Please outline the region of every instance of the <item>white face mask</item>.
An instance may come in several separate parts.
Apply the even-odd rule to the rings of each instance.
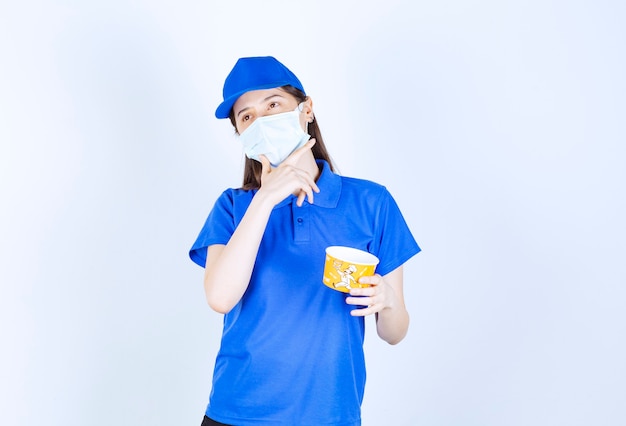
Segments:
[[[247,157],[254,160],[260,161],[259,156],[264,154],[275,168],[282,162],[294,151],[305,144],[311,138],[308,134],[304,132],[301,126],[299,117],[301,104],[294,111],[265,116],[257,118],[251,125],[240,134],[238,138],[241,142]]]

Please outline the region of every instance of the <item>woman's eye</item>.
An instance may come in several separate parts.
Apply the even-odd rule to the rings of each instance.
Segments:
[[[245,122],[249,120],[250,119],[250,115],[245,115],[242,117],[242,121]]]
[[[271,104],[270,102],[269,108],[272,109],[278,107],[279,104],[276,102],[272,102]]]

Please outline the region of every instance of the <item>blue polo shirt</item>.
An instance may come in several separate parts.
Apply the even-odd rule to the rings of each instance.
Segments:
[[[326,246],[343,245],[368,251],[381,259],[376,272],[385,276],[420,251],[397,205],[385,187],[369,181],[340,176],[332,172],[326,162],[318,161],[322,171],[317,183],[321,193],[315,195],[314,204],[296,205],[296,196],[290,196],[273,208],[260,246],[249,286],[239,303],[225,316],[221,345],[215,364],[212,390],[206,415],[222,423],[238,425],[360,426],[360,412],[366,377],[363,348],[364,318],[349,315],[355,307],[345,303],[346,294],[327,287],[322,282]],[[204,268],[208,245],[227,244],[246,211],[257,190],[228,189],[218,198],[190,252],[191,259]]]

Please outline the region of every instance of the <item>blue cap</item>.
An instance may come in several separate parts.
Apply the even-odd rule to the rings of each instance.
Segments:
[[[265,57],[248,57],[239,59],[227,77],[224,84],[223,91],[223,101],[216,110],[215,114],[217,118],[228,118],[233,105],[240,96],[249,91],[255,90],[268,89],[290,85],[299,89],[304,93],[303,86],[295,75],[285,66],[273,57],[267,56]]]

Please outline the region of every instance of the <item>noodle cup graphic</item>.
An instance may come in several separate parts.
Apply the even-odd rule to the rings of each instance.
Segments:
[[[369,287],[369,284],[361,284],[358,282],[360,277],[374,275],[376,266],[380,262],[377,257],[365,251],[349,247],[341,246],[332,246],[325,250],[326,254],[323,278],[323,283],[332,289],[346,293],[349,293],[352,288],[360,288]]]

